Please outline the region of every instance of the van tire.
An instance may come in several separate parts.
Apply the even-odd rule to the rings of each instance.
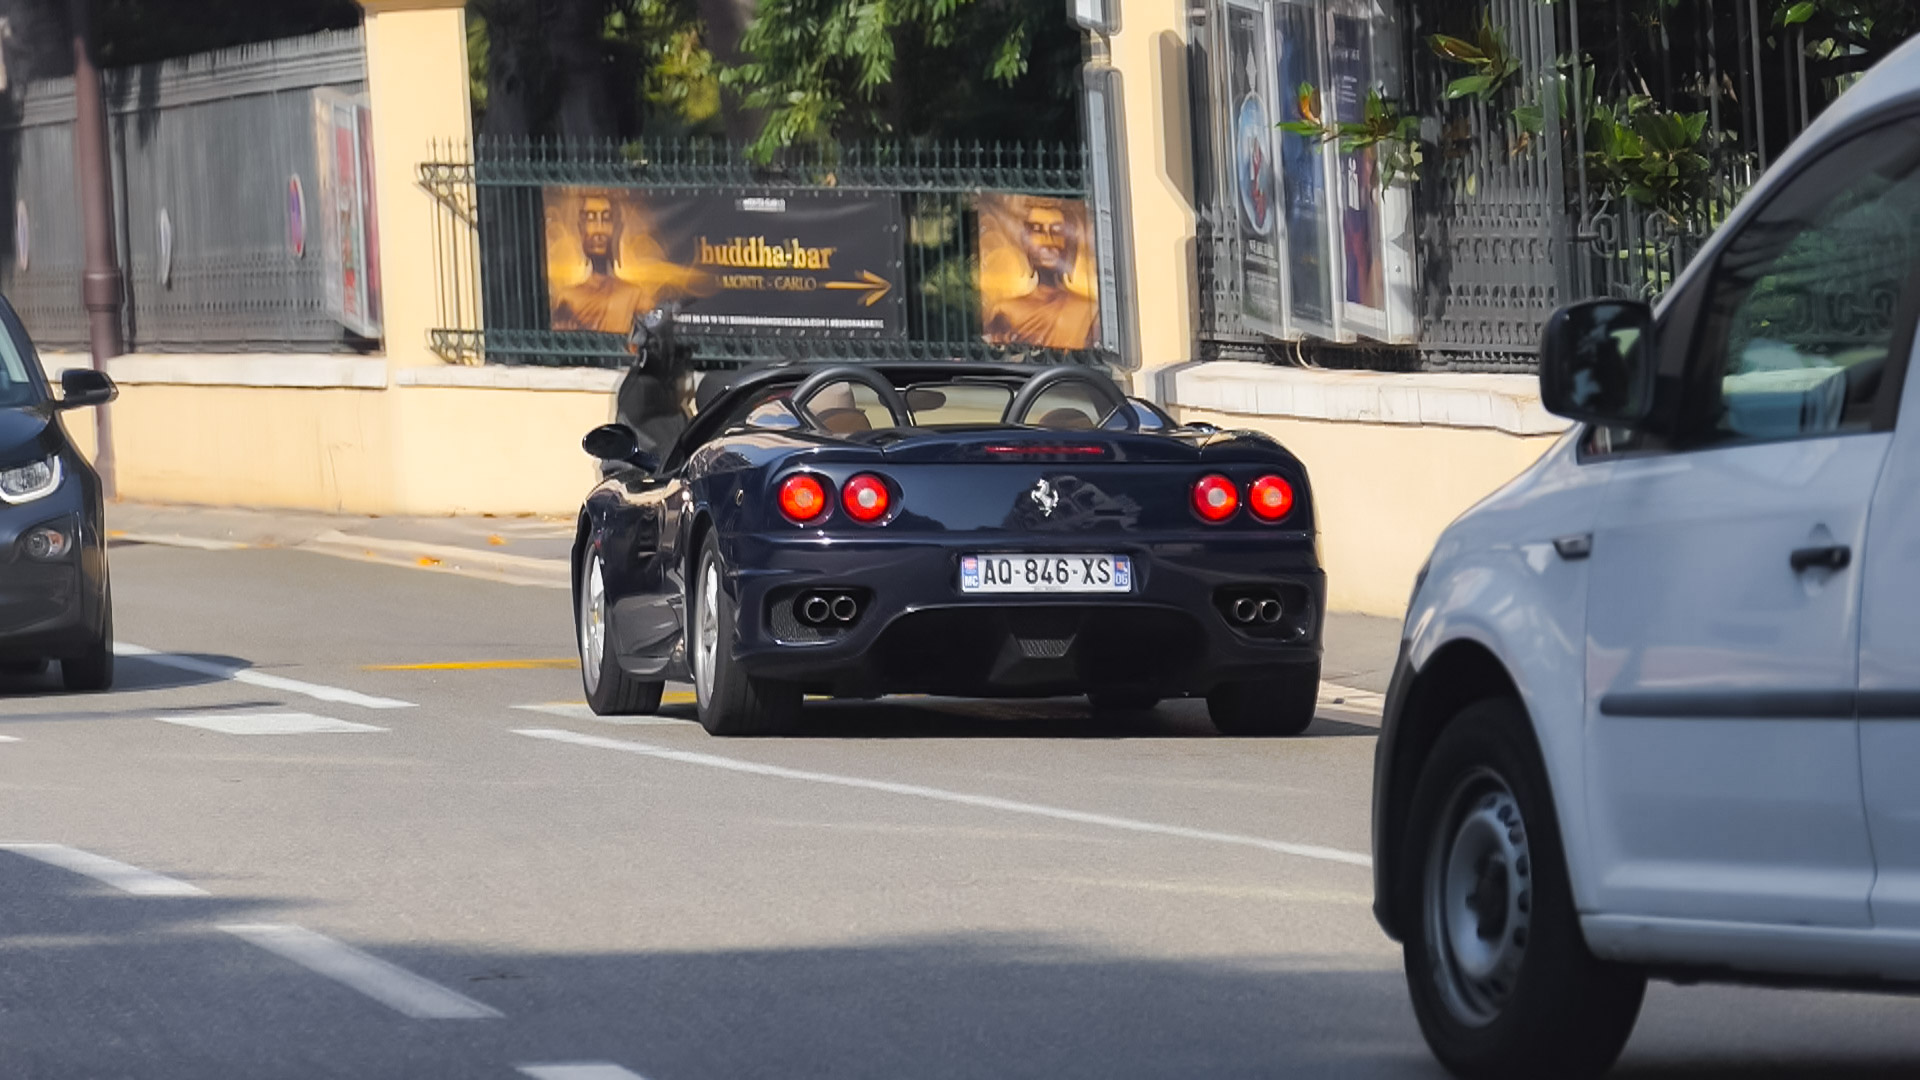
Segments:
[[[1432,1052],[1453,1073],[1468,1080],[1579,1079],[1605,1074],[1626,1045],[1642,1003],[1647,978],[1641,970],[1596,959],[1586,946],[1575,910],[1547,774],[1526,714],[1517,701],[1499,697],[1468,705],[1441,731],[1421,771],[1408,814],[1397,893],[1404,932],[1404,966],[1416,1016]]]

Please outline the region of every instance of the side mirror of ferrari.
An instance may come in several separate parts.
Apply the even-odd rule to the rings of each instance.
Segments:
[[[605,424],[590,431],[582,440],[582,447],[590,455],[604,463],[619,463],[632,465],[648,472],[656,471],[660,465],[658,459],[640,447],[638,434],[625,424]]]

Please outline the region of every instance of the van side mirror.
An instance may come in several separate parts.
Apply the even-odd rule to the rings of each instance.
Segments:
[[[660,462],[656,457],[641,448],[638,434],[625,424],[605,424],[590,431],[582,440],[582,448],[600,462],[628,464],[651,473],[659,468]]]
[[[1573,420],[1615,427],[1637,427],[1653,413],[1655,378],[1654,323],[1652,310],[1645,302],[1599,298],[1563,306],[1551,316],[1543,332],[1539,367],[1542,404],[1548,411]]]
[[[103,405],[117,399],[118,389],[109,376],[97,370],[80,368],[64,370],[61,375],[62,398],[54,403],[55,407],[62,410]]]

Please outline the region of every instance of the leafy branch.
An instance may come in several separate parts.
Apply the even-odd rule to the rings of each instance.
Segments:
[[[1384,97],[1377,88],[1370,88],[1364,102],[1361,121],[1355,122],[1337,122],[1323,116],[1320,92],[1309,83],[1301,83],[1297,90],[1301,120],[1277,124],[1280,130],[1323,143],[1337,142],[1341,152],[1350,155],[1374,150],[1378,166],[1378,180],[1383,188],[1399,179],[1416,180],[1425,155],[1418,138],[1419,116],[1404,113],[1396,103]]]
[[[1484,103],[1490,102],[1521,70],[1520,61],[1508,50],[1503,34],[1491,24],[1490,14],[1484,13],[1476,40],[1471,41],[1443,34],[1433,34],[1428,38],[1431,49],[1441,58],[1471,67],[1474,73],[1452,79],[1444,95],[1449,101],[1472,95]]]

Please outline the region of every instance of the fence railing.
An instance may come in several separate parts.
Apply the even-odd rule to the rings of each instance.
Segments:
[[[1052,362],[1098,362],[1092,350],[993,344],[984,335],[976,197],[983,192],[1079,199],[1084,195],[1082,148],[1062,145],[864,144],[796,149],[772,162],[756,162],[739,147],[712,141],[644,140],[631,143],[482,139],[471,150],[445,146],[419,167],[420,180],[442,207],[436,229],[439,308],[433,348],[449,362],[618,367],[631,361],[624,334],[555,328],[547,200],[554,191],[632,191],[656,196],[723,195],[744,200],[837,194],[883,200],[897,207],[900,233],[896,255],[905,304],[904,333],[856,336],[685,326],[682,333],[703,366],[727,366],[773,358],[890,359],[1042,359]]]
[[[361,31],[349,30],[240,48],[106,74],[119,250],[126,284],[125,335],[130,347],[145,350],[331,350],[354,348],[325,306],[326,274],[320,254],[320,179],[312,91],[326,86],[356,93],[365,79]],[[0,108],[0,284],[41,346],[80,347],[88,341],[87,315],[81,298],[82,232],[73,176],[71,79],[19,86]]]

